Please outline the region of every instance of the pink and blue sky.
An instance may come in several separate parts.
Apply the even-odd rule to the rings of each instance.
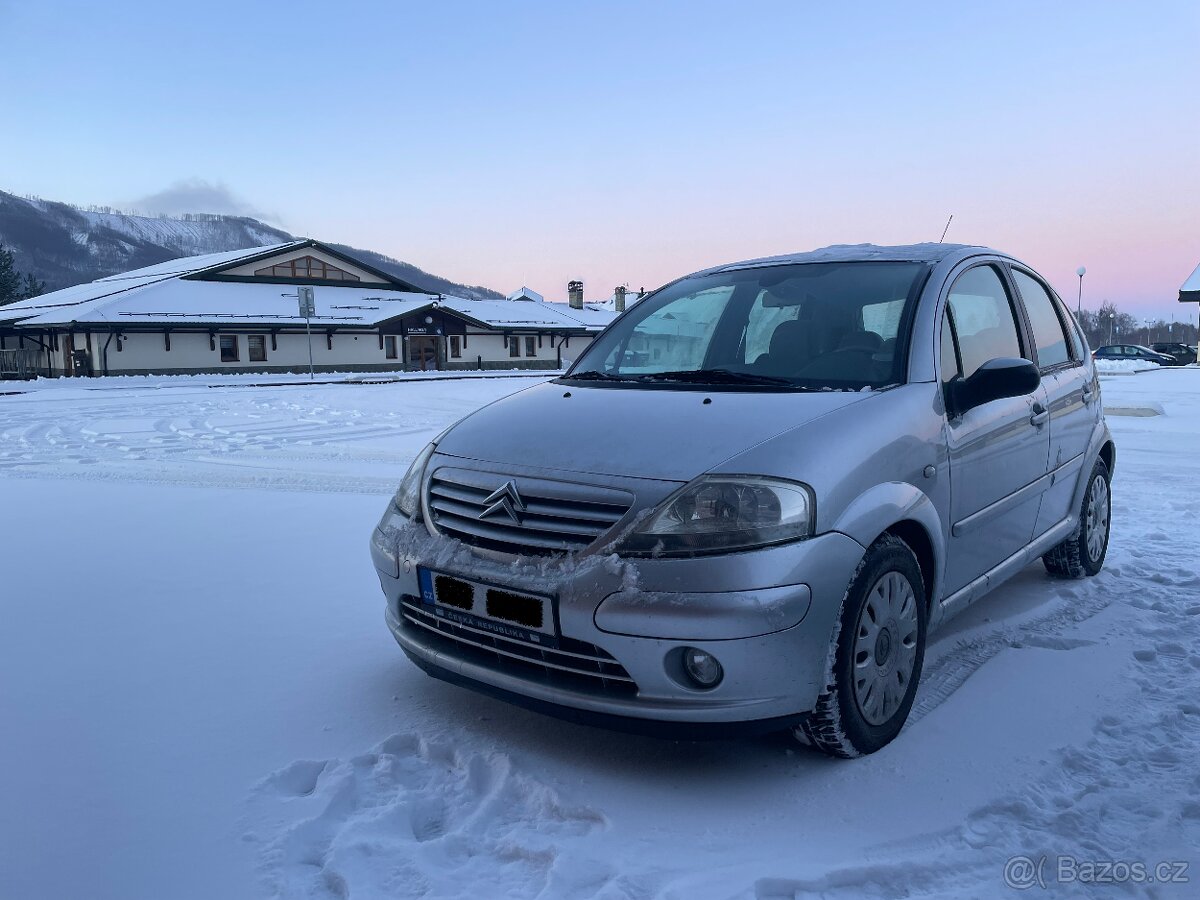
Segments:
[[[1077,266],[1085,264],[1084,306],[1110,299],[1139,315],[1193,317],[1196,307],[1175,304],[1178,287],[1200,259],[1200,3],[805,3],[321,2],[88,3],[0,0],[5,135],[0,142],[0,189],[82,204],[256,214],[293,232],[385,252],[442,275],[507,291],[526,284],[557,300],[571,278],[583,278],[590,297],[606,296],[619,283],[651,287],[691,270],[724,261],[845,242],[903,243],[938,239],[949,215],[955,215],[947,240],[997,246],[1034,264],[1074,306]]]

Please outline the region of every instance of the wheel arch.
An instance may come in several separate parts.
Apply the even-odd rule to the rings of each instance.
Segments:
[[[838,518],[833,529],[853,538],[864,547],[869,547],[885,534],[892,534],[905,542],[916,556],[923,578],[927,603],[931,614],[935,611],[934,601],[940,594],[942,565],[945,553],[945,536],[940,516],[930,497],[910,483],[886,482],[872,487],[853,501]]]
[[[1115,444],[1110,437],[1099,450],[1099,456],[1105,463],[1111,477],[1115,471],[1116,451]]]
[[[934,586],[937,580],[937,557],[933,542],[924,525],[913,519],[905,519],[894,523],[883,532],[899,538],[909,546],[917,560],[922,575],[927,607],[932,612],[934,596]]]

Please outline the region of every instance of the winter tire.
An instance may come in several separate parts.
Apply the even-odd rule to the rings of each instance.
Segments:
[[[1104,564],[1111,528],[1111,503],[1110,474],[1104,461],[1098,457],[1088,479],[1080,509],[1078,527],[1070,536],[1042,557],[1046,570],[1054,577],[1075,579],[1097,574]]]
[[[921,672],[926,640],[927,615],[925,586],[917,559],[908,545],[896,536],[886,535],[871,546],[853,576],[843,601],[832,639],[824,688],[813,711],[799,727],[798,739],[836,757],[851,758],[877,751],[898,736],[911,710]]]

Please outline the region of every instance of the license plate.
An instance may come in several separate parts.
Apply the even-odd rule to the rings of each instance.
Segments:
[[[422,605],[435,615],[449,622],[480,630],[492,634],[553,648],[559,645],[552,598],[480,583],[418,567]]]

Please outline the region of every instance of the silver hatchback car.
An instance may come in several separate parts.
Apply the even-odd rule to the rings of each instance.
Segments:
[[[372,554],[386,598],[386,622],[405,653],[428,674],[546,712],[599,725],[689,737],[788,728],[802,742],[843,758],[873,752],[897,737],[913,705],[929,632],[1039,556],[1052,576],[1074,579],[1100,571],[1107,549],[1115,448],[1103,417],[1097,376],[1083,336],[1059,298],[1033,270],[1007,255],[981,247],[939,244],[894,247],[844,246],[711,268],[660,288],[617,318],[564,375],[491,403],[448,429],[418,455],[372,536]]]

